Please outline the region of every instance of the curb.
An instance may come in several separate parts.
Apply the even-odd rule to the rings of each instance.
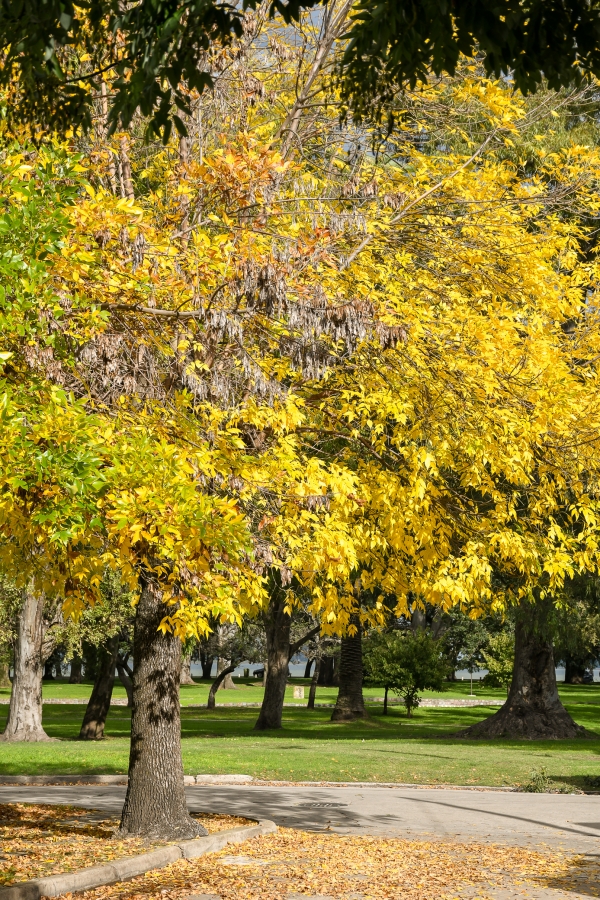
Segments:
[[[513,786],[466,785],[370,782],[291,781],[261,780],[245,775],[212,775],[207,774],[195,776],[184,776],[184,786],[199,785],[233,785],[253,787],[295,787],[368,788],[388,788],[421,790],[426,789],[473,791],[516,792],[517,788]],[[97,784],[114,785],[127,785],[128,775],[67,775],[45,776],[38,775],[30,776],[8,776],[0,775],[0,786],[21,785],[25,786],[80,785],[93,785]]]
[[[59,785],[75,785],[79,784],[92,785],[96,784],[107,785],[128,785],[128,774],[104,775],[21,775],[13,776],[0,774],[0,785],[36,785],[40,786]],[[232,774],[218,775],[203,774],[198,776],[184,775],[184,785],[189,786],[199,784],[261,784],[253,776]]]
[[[207,853],[217,851],[231,843],[240,843],[255,836],[264,835],[277,831],[277,826],[271,820],[261,820],[255,825],[225,830],[203,837],[175,844],[133,857],[120,859],[105,865],[87,868],[71,873],[50,876],[0,888],[0,900],[38,900],[42,897],[56,897],[69,892],[90,890],[97,887],[133,878],[151,870],[164,867],[180,859],[190,859],[199,857]]]

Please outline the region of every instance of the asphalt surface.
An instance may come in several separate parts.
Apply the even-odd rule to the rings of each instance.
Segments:
[[[467,841],[474,840],[523,846],[558,846],[600,858],[600,796],[583,795],[533,794],[452,789],[367,787],[321,787],[238,785],[197,785],[185,788],[190,810],[232,814],[271,819],[281,826],[313,831],[329,831],[342,834],[365,834],[381,836],[416,837],[427,835],[432,838]],[[105,814],[119,814],[125,795],[125,786],[85,785],[62,786],[0,786],[0,802],[30,802],[71,804],[97,810]]]

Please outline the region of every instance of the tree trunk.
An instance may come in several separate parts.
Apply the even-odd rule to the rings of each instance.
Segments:
[[[363,679],[362,648],[362,638],[359,615],[351,615],[350,624],[355,626],[356,630],[354,635],[347,634],[342,639],[339,672],[340,684],[336,704],[331,717],[331,721],[350,721],[367,716],[364,704],[362,687]]]
[[[205,829],[188,814],[184,789],[181,750],[179,688],[182,652],[181,641],[170,632],[162,633],[158,627],[169,610],[162,602],[162,592],[154,582],[144,579],[137,608],[134,631],[133,702],[128,787],[120,825],[120,835],[135,835],[172,840],[193,838],[207,833]]]
[[[254,726],[256,730],[277,729],[282,727],[282,717],[290,654],[290,640],[291,616],[285,611],[286,601],[284,592],[280,591],[270,604],[266,630],[267,650],[268,656],[265,676],[266,680],[264,696],[258,720]]]
[[[105,649],[101,651],[97,670],[97,674],[90,699],[87,706],[79,736],[79,740],[103,740],[106,720],[110,707],[114,684],[115,670],[119,644],[119,634],[110,639]]]
[[[44,664],[43,675],[43,680],[45,681],[54,680],[53,667],[53,662],[47,662]]]
[[[202,679],[210,679],[211,677],[212,669],[214,658],[213,654],[205,651],[200,650],[200,662],[202,669]]]
[[[334,663],[335,661],[333,657],[326,656],[322,658],[321,662],[318,685],[328,687],[333,686],[334,676]]]
[[[133,684],[128,669],[126,660],[122,660],[118,655],[116,661],[117,672],[120,680],[126,692],[128,701],[127,704],[128,708],[133,708]]]
[[[47,735],[42,726],[42,681],[43,669],[42,650],[45,628],[43,616],[44,598],[34,596],[30,591],[23,591],[23,606],[19,616],[18,631],[14,656],[14,676],[7,723],[4,733],[0,736],[0,740],[13,742],[20,741],[34,742],[54,740]]]
[[[557,689],[553,649],[546,624],[552,605],[546,602],[521,607],[517,619],[515,633],[515,655],[512,682],[506,703],[497,713],[461,732],[455,736],[491,738],[503,737],[519,739],[566,739],[588,736],[586,730],[574,722],[561,703]]]
[[[578,661],[569,656],[567,656],[565,660],[565,683],[572,684],[583,684],[583,678],[586,672],[586,668]]]
[[[192,659],[191,654],[190,656],[184,657],[182,661],[181,677],[180,684],[183,685],[195,685],[196,683],[193,678],[191,674],[191,667]]]
[[[384,691],[384,695],[383,714],[386,715],[388,714],[388,690],[389,690],[388,686],[385,686]]]
[[[226,675],[220,685],[220,689],[228,690],[237,690],[237,687],[233,681],[231,672],[235,670],[231,668],[231,660],[229,660],[219,657],[217,664],[217,674],[219,674],[226,669],[228,670]]]
[[[80,656],[76,655],[71,660],[69,682],[71,684],[78,684],[82,683],[82,670],[83,662]]]
[[[315,705],[316,691],[319,678],[319,675],[321,660],[318,656],[315,660],[315,668],[311,682],[308,701],[307,708],[310,709],[314,709]]]
[[[315,660],[309,658],[306,663],[304,675],[304,678],[307,679],[311,677],[311,670],[313,663]]]
[[[229,677],[231,672],[235,670],[238,662],[234,662],[227,667],[222,669],[215,679],[210,689],[207,704],[208,709],[214,710],[216,704],[215,700],[216,694],[224,680]]]

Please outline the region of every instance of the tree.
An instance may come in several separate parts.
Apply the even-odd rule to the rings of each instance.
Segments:
[[[319,633],[321,624],[309,626],[302,622],[303,633],[294,640],[292,636],[292,614],[294,602],[299,602],[294,598],[292,590],[287,590],[289,574],[272,573],[271,580],[271,596],[268,608],[264,613],[266,637],[267,661],[265,676],[265,689],[259,717],[255,725],[255,730],[277,729],[282,727],[282,714],[290,660],[306,642]]]
[[[119,637],[117,633],[109,639],[105,647],[100,648],[97,663],[97,673],[90,698],[87,705],[79,735],[79,740],[103,740],[106,720],[109,710],[114,684],[116,662],[119,648]]]
[[[561,603],[554,616],[553,639],[555,658],[565,664],[565,682],[574,684],[581,683],[585,674],[593,668],[600,656],[600,613],[597,577],[588,575],[567,581]]]
[[[506,702],[500,710],[488,718],[459,733],[463,737],[476,738],[517,737],[522,739],[569,738],[584,737],[587,733],[583,727],[575,723],[560,701],[557,688],[552,638],[553,605],[550,597],[535,603],[522,603],[516,612],[514,662],[511,683]]]
[[[0,737],[1,741],[21,741],[34,742],[51,740],[46,733],[42,724],[42,684],[44,663],[54,647],[54,640],[51,629],[56,612],[56,604],[49,603],[44,596],[37,595],[31,587],[22,591],[14,653],[14,675],[7,723],[4,731]]]
[[[335,706],[331,717],[331,721],[349,721],[368,716],[364,703],[363,692],[362,632],[359,612],[350,616],[348,632],[341,639],[341,645],[339,671],[339,688]]]
[[[482,652],[483,662],[489,673],[485,676],[485,683],[494,686],[500,686],[505,687],[508,695],[514,668],[515,644],[514,632],[503,631],[488,638],[487,645]]]
[[[394,631],[372,635],[365,645],[365,664],[369,682],[384,687],[384,715],[388,712],[387,703],[389,689],[403,698],[405,703],[408,717],[412,717],[412,710],[419,705],[420,699],[419,694],[424,690],[442,690],[444,681],[448,673],[448,664],[439,643],[427,631],[409,632]]]
[[[172,684],[183,639],[206,636],[212,621],[238,622],[266,607],[265,575],[272,571],[296,578],[326,633],[344,633],[350,608],[350,575],[361,568],[368,583],[397,598],[397,614],[407,611],[410,597],[441,606],[489,603],[494,569],[509,569],[513,580],[499,603],[557,588],[570,568],[595,565],[594,482],[597,462],[597,340],[583,286],[595,282],[594,260],[577,256],[591,232],[570,210],[594,213],[598,160],[594,147],[569,144],[525,175],[506,155],[528,120],[548,121],[561,101],[546,97],[535,115],[505,83],[492,83],[470,67],[406,95],[406,117],[380,158],[363,153],[369,134],[324,111],[324,78],[317,78],[285,161],[277,150],[278,132],[288,118],[273,114],[272,92],[286,99],[307,82],[319,53],[294,55],[276,33],[267,47],[261,33],[255,44],[241,40],[234,63],[223,49],[212,63],[230,112],[207,94],[187,120],[190,144],[142,147],[143,120],[117,140],[109,137],[100,93],[96,133],[78,145],[91,176],[84,180],[80,156],[48,145],[2,157],[3,367],[0,520],[2,565],[64,598],[65,613],[78,612],[96,593],[106,564],[117,569],[139,598],[136,615],[138,665],[134,668],[134,746],[124,830],[191,829],[180,792],[169,777],[158,793],[166,811],[160,820],[141,802],[158,776],[157,758],[179,758],[177,693]],[[148,682],[164,668],[165,701],[159,707]],[[569,336],[559,325],[570,317],[585,324]],[[164,645],[153,640],[149,621],[162,630]],[[435,151],[447,138],[449,153]],[[373,624],[384,615],[375,604]]]
[[[99,0],[91,7],[31,1],[25,6],[5,6],[0,19],[0,35],[6,51],[0,84],[14,88],[11,120],[63,131],[82,125],[91,127],[93,99],[107,73],[116,79],[110,114],[111,129],[127,128],[139,107],[152,132],[168,140],[173,123],[181,134],[186,134],[185,116],[190,110],[189,91],[201,92],[215,84],[211,63],[215,47],[252,34],[267,11],[257,0],[247,0],[239,6],[183,0],[170,4],[158,2],[133,4],[125,8],[114,0]],[[587,73],[600,74],[600,22],[597,8],[578,0],[569,0],[559,6],[540,0],[506,2],[493,8],[481,2],[450,7],[424,0],[417,7],[389,0],[375,7],[366,2],[357,4],[346,39],[346,50],[341,62],[342,96],[350,102],[355,118],[371,114],[373,105],[379,108],[405,84],[426,78],[428,71],[454,73],[460,54],[483,53],[486,70],[497,78],[511,69],[515,85],[523,91],[534,91],[544,76],[552,88],[571,83]],[[286,23],[299,19],[302,11],[321,5],[318,0],[272,0],[270,14],[280,14]],[[330,0],[318,18],[333,18],[335,4]],[[257,17],[248,12],[259,9]]]
[[[476,668],[481,659],[481,651],[490,638],[482,619],[472,619],[458,608],[449,610],[443,617],[440,626],[440,634],[441,642],[449,664],[450,679],[455,681],[455,673],[457,669],[464,668],[469,669]]]

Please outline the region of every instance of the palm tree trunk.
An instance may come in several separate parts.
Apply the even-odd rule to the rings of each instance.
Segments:
[[[339,674],[340,683],[336,704],[331,717],[331,721],[351,721],[368,715],[365,708],[362,688],[363,678],[362,649],[362,638],[359,614],[354,614],[349,621],[356,628],[353,635],[348,634],[342,638]]]

